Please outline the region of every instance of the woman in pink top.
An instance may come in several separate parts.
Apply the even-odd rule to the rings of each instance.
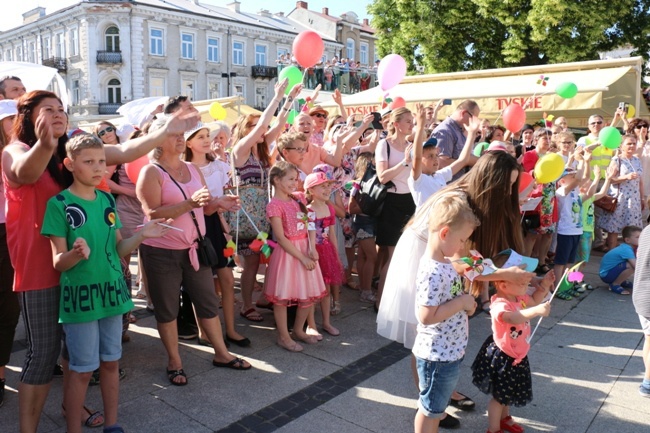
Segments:
[[[174,220],[173,225],[179,230],[171,230],[162,238],[146,240],[141,247],[143,267],[148,279],[159,335],[168,353],[167,375],[171,385],[182,386],[187,384],[187,377],[183,369],[178,346],[178,334],[176,322],[179,307],[178,300],[181,286],[189,293],[205,335],[214,348],[213,365],[241,370],[250,369],[251,365],[246,361],[229,353],[225,345],[218,316],[219,303],[213,285],[211,268],[199,263],[197,252],[197,224],[201,235],[205,235],[204,213],[211,214],[219,210],[236,210],[239,201],[233,196],[213,198],[210,194],[201,171],[193,165],[179,159],[187,146],[182,132],[171,136],[159,147],[154,150],[153,163],[144,167],[137,181],[136,190],[147,219],[170,218]],[[165,125],[165,118],[154,121],[150,129],[150,133]]]
[[[19,384],[19,405],[20,427],[22,432],[36,432],[43,407],[49,391],[53,368],[60,353],[61,329],[58,324],[60,289],[59,284],[60,274],[54,270],[51,255],[43,253],[51,250],[49,239],[40,234],[47,201],[72,183],[71,173],[61,167],[65,152],[67,115],[60,99],[52,92],[36,90],[25,94],[18,101],[17,109],[18,113],[14,122],[13,137],[17,141],[5,147],[2,156],[2,172],[7,204],[6,213],[7,243],[14,270],[14,290],[21,300],[21,309],[27,332],[28,349]],[[113,146],[105,149],[107,164],[114,165],[132,161],[144,155],[160,143],[167,135],[193,127],[198,120],[198,114],[181,111],[167,122],[164,128],[143,138],[130,141],[121,146]],[[67,373],[67,362],[63,360],[64,377]],[[107,418],[106,422],[109,426],[116,421]]]

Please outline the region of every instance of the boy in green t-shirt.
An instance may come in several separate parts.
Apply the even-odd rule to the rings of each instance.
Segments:
[[[116,213],[115,203],[111,195],[95,188],[103,178],[107,167],[103,143],[93,135],[84,134],[75,136],[66,145],[66,157],[62,163],[75,177],[72,185],[48,201],[41,234],[49,237],[52,245],[54,268],[61,272],[61,292],[59,321],[63,326],[69,359],[70,376],[64,393],[68,433],[81,433],[80,420],[88,384],[93,371],[99,367],[105,415],[105,432],[118,433],[124,431],[117,423],[117,414],[119,379],[118,364],[121,354],[122,315],[133,307],[128,287],[122,275],[120,258],[129,254],[146,238],[163,236],[168,229],[160,225],[162,219],[152,220],[138,233],[129,239],[122,239],[119,230],[121,225]]]
[[[583,201],[582,212],[582,218],[583,232],[578,247],[576,262],[584,261],[583,268],[589,260],[593,241],[594,229],[594,202],[599,199],[607,195],[612,178],[616,173],[615,169],[607,169],[605,176],[605,180],[599,192],[595,194],[601,175],[601,167],[597,165],[593,167],[593,180],[589,180],[589,172],[586,173],[586,179],[580,189],[581,197]],[[586,289],[593,290],[593,286],[585,281],[578,290],[583,293]]]

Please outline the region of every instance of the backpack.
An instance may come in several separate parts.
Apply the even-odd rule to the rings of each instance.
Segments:
[[[385,184],[381,183],[374,164],[369,162],[364,175],[360,183],[360,189],[353,198],[356,202],[359,208],[363,214],[374,217],[378,217],[382,211],[384,202],[390,188],[395,188],[394,182],[390,181]],[[390,146],[387,141],[387,155],[389,160],[390,152]]]

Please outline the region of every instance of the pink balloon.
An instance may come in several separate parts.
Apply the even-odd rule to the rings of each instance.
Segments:
[[[294,40],[292,48],[293,54],[299,64],[305,68],[310,68],[319,62],[322,57],[324,50],[324,43],[321,37],[316,32],[307,30],[300,33],[297,36]]]
[[[147,156],[145,155],[133,161],[125,164],[125,170],[128,178],[136,185],[139,175],[139,174],[143,167],[149,164],[150,162]]]
[[[389,90],[399,84],[405,76],[407,68],[405,60],[400,55],[394,54],[389,54],[382,59],[378,67],[377,73],[379,85],[383,91]]]
[[[522,128],[526,121],[526,114],[522,106],[516,103],[510,103],[503,112],[503,121],[506,128],[513,133],[518,132]]]
[[[390,105],[390,109],[393,110],[398,109],[396,108],[404,107],[406,106],[406,102],[403,98],[398,96],[393,99]]]

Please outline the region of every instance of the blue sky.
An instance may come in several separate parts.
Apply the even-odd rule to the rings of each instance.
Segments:
[[[5,7],[0,15],[0,30],[4,31],[21,25],[23,13],[39,6],[46,6],[46,12],[50,13],[65,7],[78,3],[80,0],[21,0],[18,7]],[[324,7],[328,7],[330,15],[338,16],[350,10],[356,13],[360,19],[367,17],[366,6],[371,3],[371,0],[356,0],[352,2],[337,0],[307,0],[309,9],[319,11]],[[248,12],[256,12],[263,8],[275,12],[282,11],[286,13],[290,12],[295,6],[296,0],[240,0],[241,4],[241,10]],[[200,0],[201,3],[217,5],[226,5],[231,0]]]

